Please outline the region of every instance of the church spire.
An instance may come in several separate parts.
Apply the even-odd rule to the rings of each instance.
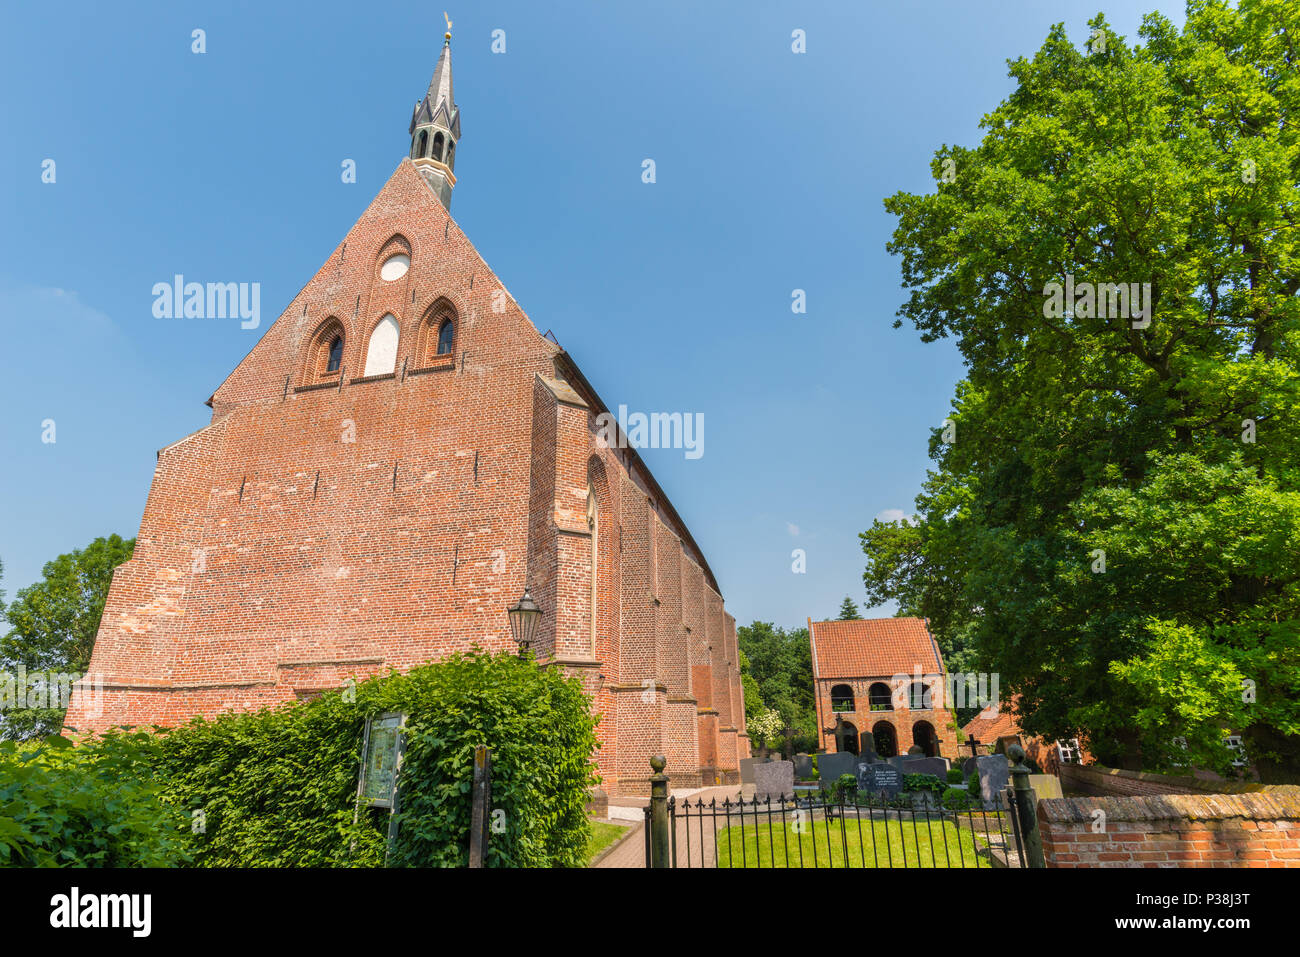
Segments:
[[[461,135],[459,111],[453,100],[451,60],[450,55],[451,21],[447,18],[447,28],[442,49],[425,97],[416,104],[408,131],[411,136],[410,156],[420,173],[444,205],[449,208],[451,192],[456,180],[454,174],[455,149]]]

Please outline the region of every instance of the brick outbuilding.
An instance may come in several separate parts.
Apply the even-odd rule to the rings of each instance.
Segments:
[[[955,721],[944,696],[946,680],[941,654],[923,618],[888,618],[808,622],[820,733],[821,748],[836,751],[837,739],[829,730],[841,716],[848,730],[844,749],[860,753],[860,741],[866,739],[881,758],[904,753],[917,744],[930,756],[958,757]]]
[[[676,786],[737,780],[738,759],[748,756],[734,619],[725,609],[717,581],[683,520],[621,431],[613,444],[602,440],[603,403],[568,353],[534,326],[448,212],[461,117],[452,97],[449,43],[445,44],[427,94],[411,117],[411,150],[340,244],[210,399],[210,425],[160,451],[133,558],[114,574],[89,672],[102,680],[102,703],[78,688],[65,722],[72,729],[175,723],[197,714],[266,707],[341,687],[347,680],[414,666],[462,649],[515,650],[504,611],[528,587],[544,613],[533,648],[543,664],[580,676],[600,713],[598,766],[609,793],[645,791],[651,754],[663,753]]]

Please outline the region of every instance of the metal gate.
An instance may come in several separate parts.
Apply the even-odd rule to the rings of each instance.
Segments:
[[[824,791],[789,798],[701,800],[668,798],[666,820],[668,865],[672,867],[867,868],[999,868],[1027,866],[1021,829],[1018,796],[1008,785],[994,809],[951,810],[940,807],[929,793],[914,803],[910,793],[892,799],[884,795],[831,798]],[[654,866],[654,802],[645,809],[646,866]]]

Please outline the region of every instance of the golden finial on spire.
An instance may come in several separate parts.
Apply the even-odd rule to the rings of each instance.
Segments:
[[[445,39],[449,40],[451,37],[451,32],[452,22],[449,18],[446,12],[444,10],[444,18],[446,22],[447,30],[445,34]]]

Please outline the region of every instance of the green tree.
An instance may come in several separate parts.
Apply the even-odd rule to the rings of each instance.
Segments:
[[[787,631],[771,623],[756,621],[750,625],[737,628],[738,643],[750,676],[758,690],[760,705],[754,712],[755,717],[769,708],[778,712],[784,722],[789,722],[797,735],[806,739],[817,734],[817,725],[811,663],[811,647],[806,627]]]
[[[766,711],[757,681],[750,672],[750,662],[742,649],[738,654],[739,658],[738,666],[740,673],[747,726]]]
[[[841,606],[838,620],[861,620],[861,615],[857,606],[848,595],[846,596]]]
[[[15,676],[5,681],[16,687],[16,672],[20,665],[28,675],[27,683],[30,694],[33,673],[81,674],[87,670],[114,569],[131,557],[135,542],[115,535],[98,538],[84,548],[60,556],[43,566],[43,580],[19,590],[4,612],[11,629],[0,641],[0,670]],[[0,739],[26,739],[58,732],[66,706],[66,700],[58,707],[17,708],[5,711],[0,725]],[[47,691],[38,696],[48,701]]]
[[[917,525],[877,522],[862,535],[869,600],[897,599],[902,613],[924,615],[957,668],[998,672],[1003,697],[1018,693],[1022,726],[1050,738],[1082,735],[1103,763],[1159,769],[1185,762],[1226,771],[1232,758],[1223,735],[1236,730],[1266,777],[1283,778],[1300,769],[1300,562],[1300,366],[1300,192],[1300,147],[1294,117],[1300,102],[1300,6],[1283,0],[1192,0],[1182,31],[1158,13],[1144,17],[1140,45],[1130,45],[1097,16],[1080,49],[1058,23],[1034,57],[1009,63],[1016,90],[983,119],[984,139],[974,148],[944,146],[933,159],[936,190],[926,196],[899,192],[884,203],[899,220],[892,240],[910,295],[899,311],[927,341],[954,338],[968,367],[948,419],[930,438],[935,466],[921,488]],[[1118,283],[1144,308],[1123,309]]]

